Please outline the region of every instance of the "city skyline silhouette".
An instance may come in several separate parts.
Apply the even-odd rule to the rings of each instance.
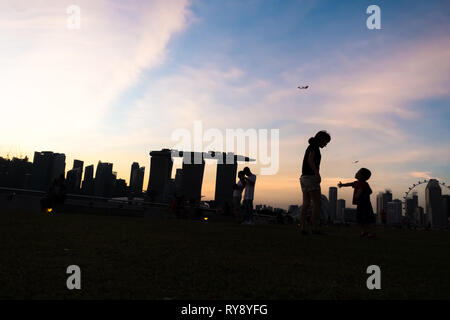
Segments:
[[[86,164],[81,160],[75,159],[72,168],[66,166],[65,154],[52,153],[56,155],[61,155],[61,164],[67,186],[67,192],[75,194],[114,198],[127,197],[146,197],[149,185],[144,189],[144,179],[148,185],[150,173],[145,171],[146,166],[140,166],[138,162],[132,162],[128,180],[118,176],[117,172],[113,170],[114,164],[99,160],[97,164]],[[21,189],[47,191],[51,183],[59,174],[54,174],[53,178],[48,178],[39,185],[33,179],[33,159],[29,160],[28,156],[21,158],[13,156],[0,159],[3,163],[7,161],[22,163],[19,171],[13,169],[18,165],[11,167],[10,177],[3,175],[9,171],[2,167],[0,169],[0,187],[10,187]],[[430,178],[415,183],[411,182],[406,195],[394,194],[389,199],[401,202],[400,215],[404,215],[408,212],[407,205],[408,201],[416,197],[416,207],[426,208],[425,188],[422,192],[414,188],[436,178]],[[217,190],[223,183],[213,176],[213,181],[205,181],[202,174],[199,195],[202,201],[212,201],[217,200]],[[281,209],[289,211],[291,207],[301,205],[301,201],[290,203],[286,206],[280,206],[272,205],[270,200],[266,201],[263,199],[255,202],[258,208],[267,207],[277,210]],[[392,194],[391,188],[387,186],[382,190],[376,190],[372,201],[379,219],[379,208],[378,199],[383,193],[388,192]],[[102,188],[95,187],[95,179],[98,175],[102,179],[113,179],[106,191]],[[171,166],[169,178],[175,183],[178,174],[183,165]],[[341,195],[332,197],[334,201],[342,201],[347,204],[347,208],[352,208],[351,199]],[[322,189],[322,194],[331,202],[331,189],[337,189],[336,185]],[[206,197],[203,192],[205,184],[214,184],[213,194]],[[437,180],[440,184],[442,195],[448,195],[450,187],[445,182]],[[171,155],[173,160],[178,158],[183,159],[183,152],[176,151],[176,153]],[[203,153],[207,156],[204,161],[218,156],[208,153]],[[105,165],[110,167],[106,170],[108,178],[102,177]],[[235,181],[237,178],[237,166],[233,175]],[[336,202],[332,205],[336,211]],[[23,177],[26,172],[30,177]],[[235,157],[233,161],[239,164]],[[171,197],[175,196],[176,192],[174,191]],[[222,163],[226,163],[225,156]],[[209,166],[218,166],[210,163]],[[188,154],[195,154],[190,152],[184,152]],[[14,174],[16,178],[11,180]],[[170,201],[166,198],[164,202]],[[43,152],[36,152],[37,155]],[[77,173],[77,166],[80,171]],[[160,150],[170,150],[164,148]],[[151,164],[151,154],[149,160]],[[332,214],[336,218],[336,213]]]
[[[147,151],[173,147],[171,135],[177,128],[192,131],[194,121],[201,120],[205,129],[214,128],[224,133],[227,128],[280,129],[280,169],[277,174],[260,180],[256,197],[271,205],[284,207],[301,201],[298,181],[302,153],[311,134],[325,128],[337,139],[327,148],[323,166],[324,188],[336,185],[339,179],[352,179],[356,166],[372,168],[372,188],[380,191],[389,186],[399,198],[411,182],[431,176],[450,182],[448,91],[450,67],[447,53],[450,43],[444,30],[448,27],[448,4],[436,1],[424,4],[401,1],[383,3],[382,29],[369,30],[366,25],[366,7],[362,4],[341,4],[331,1],[302,3],[293,1],[277,4],[260,2],[253,7],[248,4],[207,4],[200,2],[176,1],[172,7],[159,1],[140,2],[140,9],[129,7],[126,15],[117,3],[95,5],[87,1],[80,1],[81,29],[67,29],[68,13],[51,1],[34,6],[19,3],[17,9],[25,14],[19,17],[9,10],[6,0],[1,7],[1,20],[11,22],[4,26],[10,43],[0,54],[8,62],[3,69],[1,111],[8,116],[0,128],[0,156],[16,149],[31,158],[35,150],[49,150],[65,153],[69,164],[76,158],[93,165],[100,161],[113,162],[119,177],[129,181],[129,167],[134,160],[148,167]],[[213,197],[215,170],[207,164],[205,171],[205,196]],[[298,85],[309,85],[308,90],[298,90]],[[346,200],[350,198],[350,191],[344,190]],[[41,18],[27,20],[25,16]],[[146,175],[143,186],[149,183]]]
[[[450,287],[448,247],[450,234],[450,1],[272,0],[79,0],[73,3],[56,0],[0,0],[0,300],[113,300],[114,308],[99,306],[118,315],[119,300],[145,300],[146,314],[180,319],[196,317],[282,319],[299,318],[308,311],[353,314],[350,305],[319,300],[377,300],[377,307],[363,310],[357,314],[379,312],[381,317],[396,304],[394,300],[415,300],[413,309],[399,303],[401,311],[418,309],[418,300],[450,300]],[[14,315],[20,309],[13,303]]]

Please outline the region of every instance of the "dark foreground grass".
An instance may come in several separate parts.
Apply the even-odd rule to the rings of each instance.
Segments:
[[[71,298],[96,299],[124,298],[141,299],[393,299],[448,299],[450,295],[450,232],[378,229],[379,239],[360,239],[356,227],[328,227],[326,236],[302,236],[294,225],[267,225],[243,226],[225,222],[79,215],[60,214],[50,215],[1,213],[0,221],[0,298],[24,299]],[[66,267],[78,264],[82,271],[82,289],[69,291],[66,287]],[[381,267],[381,290],[368,290],[366,286],[366,268],[373,263]]]

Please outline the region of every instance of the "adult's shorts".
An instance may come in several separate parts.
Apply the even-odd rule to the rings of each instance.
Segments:
[[[320,183],[318,177],[314,175],[302,175],[300,178],[300,183],[302,191],[305,192],[321,191]]]

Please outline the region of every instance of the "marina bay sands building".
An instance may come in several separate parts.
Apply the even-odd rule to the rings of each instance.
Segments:
[[[237,165],[239,161],[250,162],[255,160],[244,156],[234,155],[233,153],[213,152],[189,152],[166,149],[159,150],[150,152],[151,160],[149,181],[147,190],[152,201],[157,202],[167,202],[167,191],[172,182],[178,196],[182,196],[185,200],[197,203],[201,200],[201,193],[205,164],[205,159],[213,159],[217,160],[216,184],[215,193],[215,201],[218,206],[223,206],[227,202],[230,206],[232,202],[233,185],[236,181]],[[178,169],[176,175],[176,181],[171,180],[171,176],[173,165],[173,157],[179,157],[183,158],[182,169]]]

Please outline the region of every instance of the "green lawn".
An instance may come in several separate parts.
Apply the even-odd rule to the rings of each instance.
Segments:
[[[378,229],[379,239],[360,239],[358,229],[354,227],[328,227],[326,236],[301,236],[295,225],[237,225],[229,222],[99,216],[68,214],[38,214],[0,213],[0,298],[7,299],[67,299],[76,298],[91,299],[114,298],[137,299],[370,299],[415,299],[450,298],[450,231],[418,231]],[[73,264],[79,265],[82,271],[82,289],[69,291],[66,287],[66,267]],[[366,267],[373,264],[381,266],[381,290],[368,290],[366,286]]]

